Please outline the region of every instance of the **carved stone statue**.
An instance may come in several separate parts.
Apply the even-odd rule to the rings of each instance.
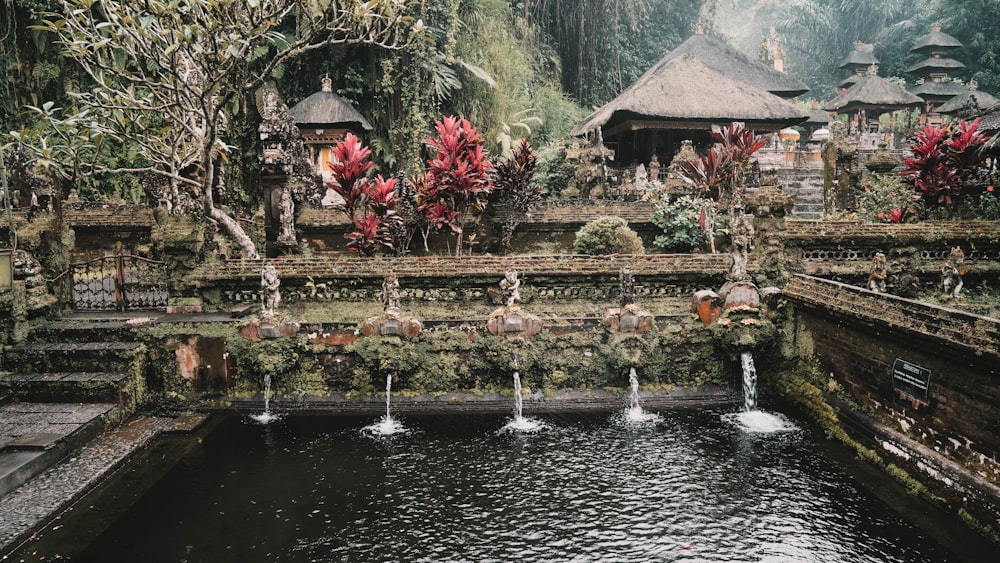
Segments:
[[[295,244],[296,240],[295,229],[294,204],[290,188],[283,188],[279,202],[280,214],[279,218],[280,228],[280,233],[278,237],[278,242],[285,244]]]
[[[731,235],[733,248],[732,253],[732,259],[731,278],[736,281],[750,279],[747,270],[748,254],[752,247],[752,241],[754,230],[751,217],[745,214],[742,209],[737,207],[733,209],[732,218]]]
[[[504,298],[508,307],[511,307],[520,301],[519,289],[520,283],[517,272],[513,267],[509,267],[506,272],[504,278],[500,283],[500,287]]]
[[[625,307],[634,303],[635,299],[635,279],[628,266],[621,268],[620,275],[620,297],[619,302],[621,307]]]
[[[399,312],[401,307],[399,291],[399,283],[396,275],[390,271],[385,275],[382,287],[382,298],[383,310],[387,312]]]
[[[877,293],[886,293],[886,280],[888,273],[888,265],[886,255],[880,251],[874,255],[871,265],[867,285],[870,290]]]
[[[963,285],[962,277],[965,272],[964,260],[965,256],[960,246],[957,246],[952,248],[948,259],[942,267],[942,287],[947,297],[952,298],[958,298]]]
[[[660,163],[657,155],[653,154],[650,161],[648,165],[648,169],[649,179],[652,181],[658,181],[659,177]]]
[[[276,269],[273,264],[266,264],[262,270],[261,279],[262,316],[266,318],[272,318],[281,300],[279,288],[280,282]]]

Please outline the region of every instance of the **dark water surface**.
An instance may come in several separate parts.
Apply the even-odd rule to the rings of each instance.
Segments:
[[[955,561],[959,559],[875,498],[866,494],[834,463],[820,455],[812,429],[772,434],[750,434],[723,420],[722,411],[664,411],[656,426],[630,427],[619,413],[543,415],[547,427],[533,435],[500,431],[510,417],[478,415],[403,416],[410,433],[378,438],[360,432],[374,417],[288,417],[264,427],[236,417],[227,418],[83,552],[68,557],[76,561],[197,562],[414,561],[865,561]],[[84,500],[75,509],[77,519],[101,507]]]

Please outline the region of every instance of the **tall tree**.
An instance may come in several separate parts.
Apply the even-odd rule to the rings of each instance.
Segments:
[[[153,172],[171,179],[173,196],[179,195],[178,185],[190,186],[201,200],[202,213],[238,242],[247,258],[259,258],[258,250],[237,221],[214,203],[218,166],[230,148],[223,142],[227,112],[241,93],[259,88],[280,64],[298,56],[329,44],[368,43],[394,49],[407,41],[410,28],[404,0],[148,0],[137,2],[118,0],[64,0],[62,13],[49,14],[43,27],[55,34],[66,56],[76,61],[94,85],[91,90],[71,93],[81,112],[87,112],[90,128],[103,135],[129,142],[137,149],[136,166],[121,170]],[[58,129],[61,122],[49,106],[47,118]],[[80,121],[79,113],[68,113],[63,122]]]

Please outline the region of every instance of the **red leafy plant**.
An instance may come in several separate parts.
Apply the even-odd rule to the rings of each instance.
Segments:
[[[718,144],[699,158],[686,161],[682,164],[681,172],[683,177],[695,185],[699,186],[716,202],[731,198],[739,198],[744,184],[747,166],[754,154],[766,144],[767,138],[755,134],[752,130],[746,129],[742,123],[732,122],[720,131],[714,131],[710,134]]]
[[[457,235],[456,256],[462,255],[464,229],[470,212],[481,211],[485,208],[488,196],[495,186],[491,176],[491,167],[482,144],[482,138],[468,120],[448,115],[435,123],[436,138],[427,139],[426,144],[435,153],[427,162],[428,168],[422,176],[415,179],[418,207],[432,227],[439,229],[447,228]]]
[[[942,207],[953,209],[965,186],[965,181],[984,163],[979,148],[989,139],[978,129],[980,121],[977,119],[970,123],[961,120],[956,123],[940,126],[926,125],[915,135],[915,141],[910,148],[915,155],[904,160],[904,168],[900,173],[916,190],[915,199],[923,202],[929,210]]]
[[[526,219],[531,208],[542,200],[542,187],[532,182],[537,166],[537,157],[533,152],[530,144],[525,138],[512,153],[510,157],[494,165],[496,181],[495,182],[501,205],[506,209],[506,216],[502,226],[501,245],[505,252],[509,252],[514,231],[519,224]]]
[[[329,165],[333,178],[327,185],[344,199],[343,207],[353,225],[353,229],[345,234],[350,249],[360,252],[366,256],[372,256],[381,248],[394,249],[393,224],[401,220],[394,210],[397,200],[395,192],[397,178],[385,179],[380,175],[373,179],[367,177],[366,172],[374,165],[369,159],[371,151],[354,135],[349,133],[333,147],[334,162]]]

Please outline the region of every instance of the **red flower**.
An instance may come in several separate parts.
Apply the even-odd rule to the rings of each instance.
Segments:
[[[990,192],[994,191],[994,186],[991,185],[986,188],[986,189],[989,193]]]

